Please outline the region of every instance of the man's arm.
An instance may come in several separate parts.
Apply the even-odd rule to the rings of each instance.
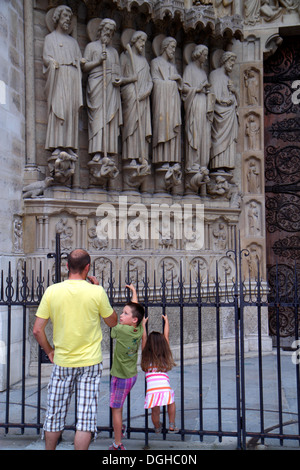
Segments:
[[[108,317],[103,318],[104,322],[111,328],[117,325],[118,321],[118,317],[116,312],[114,310],[113,313]]]
[[[46,336],[45,332],[45,328],[48,321],[48,319],[44,319],[39,317],[36,317],[35,323],[33,329],[33,334],[37,341],[41,347],[45,352],[51,362],[53,363],[54,354],[54,350],[49,343]]]

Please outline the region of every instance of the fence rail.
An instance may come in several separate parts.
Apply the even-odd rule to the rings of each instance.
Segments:
[[[178,276],[167,277],[164,267],[150,285],[147,273],[147,262],[142,279],[136,278],[140,301],[144,306],[147,317],[150,309],[156,311],[157,317],[170,311],[175,322],[174,341],[177,345],[178,365],[173,379],[178,381],[177,396],[177,407],[180,418],[179,433],[180,439],[196,438],[202,441],[207,437],[215,436],[221,441],[224,436],[236,437],[237,448],[247,448],[247,443],[275,439],[282,445],[285,439],[300,442],[300,410],[298,346],[299,338],[299,289],[297,273],[299,269],[296,265],[293,286],[281,285],[278,270],[272,280],[272,289],[261,279],[259,263],[256,278],[242,279],[242,259],[248,252],[241,250],[239,239],[235,244],[235,249],[226,252],[235,262],[235,275],[230,279],[220,279],[217,263],[214,281],[201,278],[199,265],[197,280],[183,279],[181,266]],[[23,272],[13,276],[10,264],[7,275],[1,272],[0,299],[0,317],[3,328],[0,345],[2,349],[2,373],[5,389],[0,395],[0,426],[7,434],[11,428],[19,428],[23,434],[28,429],[36,429],[37,434],[41,430],[45,404],[42,376],[43,351],[39,349],[37,365],[36,402],[28,405],[27,390],[28,358],[28,334],[29,312],[37,307],[45,289],[51,283],[50,274],[44,279],[41,266],[38,273],[27,273],[25,264]],[[127,403],[127,437],[134,433],[143,433],[146,446],[152,430],[147,410],[136,421],[136,402],[129,396]],[[295,347],[289,356],[284,355],[280,343],[281,318],[280,311],[283,307],[292,309],[294,317],[294,330],[291,334]],[[111,270],[110,279],[106,281],[108,295],[114,308],[124,305],[128,294],[121,284],[120,279],[116,280]],[[10,398],[15,391],[11,383],[12,369],[18,366],[16,361],[21,362],[21,372],[18,403],[20,414],[17,418],[11,412],[15,399]],[[21,316],[21,350],[20,359],[12,356],[13,324],[16,308]],[[209,396],[207,383],[208,345],[213,346],[215,358],[213,363],[215,384],[214,397]],[[271,392],[265,388],[266,358],[272,352],[275,386]],[[289,388],[291,407],[286,410],[284,394],[286,363],[293,375],[293,386]],[[275,350],[265,349],[266,342],[270,345],[267,315],[271,308],[273,312],[273,326],[276,331]],[[56,258],[55,282],[60,281],[60,266],[61,256],[59,239],[56,240],[56,252],[48,255]],[[108,423],[98,427],[101,432],[113,433],[111,414],[102,421]],[[228,385],[228,379],[224,380],[225,375],[224,359],[230,360],[232,375]],[[255,382],[257,388],[255,405],[246,388]],[[34,419],[29,419],[26,412],[29,405],[37,412]],[[163,410],[163,439],[167,439],[166,414]],[[185,354],[191,341],[193,346],[193,361]],[[108,351],[109,363],[112,363],[113,343],[110,339]],[[223,351],[229,343],[231,347],[229,357]],[[190,386],[193,377],[193,397],[191,405]],[[132,273],[128,270],[126,283],[130,282]],[[68,425],[65,429],[75,429],[75,423]],[[274,393],[278,392],[271,403],[270,392]],[[247,363],[248,357],[254,358],[249,367]],[[186,319],[188,315],[192,320],[188,326]],[[191,427],[191,406],[194,421]],[[210,341],[206,342],[208,329]]]

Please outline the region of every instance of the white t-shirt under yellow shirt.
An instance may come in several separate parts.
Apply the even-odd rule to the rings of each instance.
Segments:
[[[102,353],[101,348],[102,332],[100,322],[100,317],[107,318],[113,313],[113,309],[110,304],[106,293],[103,287],[91,284],[84,280],[67,280],[60,283],[54,284],[48,287],[43,296],[35,316],[45,319],[50,319],[53,325],[54,363],[63,367],[83,367],[97,364],[102,361]]]

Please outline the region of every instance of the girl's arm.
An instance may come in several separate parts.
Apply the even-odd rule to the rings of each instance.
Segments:
[[[136,290],[134,286],[132,285],[134,284],[129,284],[131,285],[126,285],[126,287],[130,289],[132,292],[132,302],[137,303],[138,303],[138,298]]]
[[[169,321],[167,315],[162,315],[162,319],[163,318],[165,322],[164,327],[164,336],[169,345]]]
[[[148,316],[147,318],[144,317],[142,321],[143,330],[142,341],[142,350],[143,350],[145,346],[147,341],[147,337],[146,324],[148,320]]]

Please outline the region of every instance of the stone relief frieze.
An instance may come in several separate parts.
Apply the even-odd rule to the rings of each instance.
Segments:
[[[73,237],[74,231],[72,226],[68,219],[68,217],[62,216],[58,221],[55,226],[55,232],[59,234],[60,234],[60,238],[61,248],[62,250],[71,251],[73,247]]]
[[[190,262],[190,268],[192,279],[191,278],[192,281],[199,280],[202,282],[207,279],[207,275],[209,270],[209,266],[207,260],[206,260],[202,257],[194,257]]]
[[[111,260],[105,257],[99,257],[94,259],[93,264],[93,271],[95,275],[99,280],[100,284],[107,288],[110,286],[110,282],[114,280],[114,274]]]
[[[88,246],[89,250],[94,251],[100,251],[105,250],[109,248],[109,241],[107,231],[107,226],[105,227],[97,226],[98,222],[99,221],[95,220],[93,225],[88,228]],[[98,232],[101,231],[101,234]]]
[[[254,26],[258,23],[264,22],[269,23],[278,21],[282,21],[283,15],[294,14],[299,18],[300,14],[300,6],[298,0],[245,0],[244,5],[244,21],[247,26]]]

